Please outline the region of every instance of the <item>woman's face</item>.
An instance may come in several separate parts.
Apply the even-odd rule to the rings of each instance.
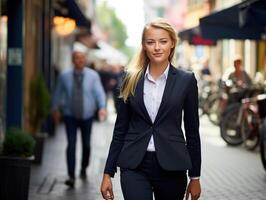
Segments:
[[[152,64],[163,64],[167,62],[172,48],[174,47],[174,43],[171,39],[169,33],[163,29],[151,27],[150,27],[145,31],[144,35],[143,48],[147,55],[150,60],[151,65]]]

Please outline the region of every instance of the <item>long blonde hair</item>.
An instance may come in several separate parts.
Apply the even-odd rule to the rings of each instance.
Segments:
[[[145,68],[148,64],[150,61],[144,49],[143,49],[145,33],[147,29],[151,27],[156,28],[162,29],[168,32],[173,43],[174,43],[174,47],[172,48],[168,59],[170,63],[171,63],[174,57],[177,38],[176,33],[174,29],[166,20],[161,18],[158,18],[153,21],[145,25],[145,26],[142,33],[142,44],[141,48],[131,61],[126,70],[127,74],[122,85],[120,96],[123,99],[125,103],[130,95],[134,96],[136,86]]]

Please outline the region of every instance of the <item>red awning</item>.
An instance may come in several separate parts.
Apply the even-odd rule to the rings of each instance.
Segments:
[[[184,30],[179,32],[178,35],[181,40],[186,40],[192,45],[200,45],[211,46],[215,46],[216,44],[216,40],[205,38],[204,39],[201,35],[201,31],[199,26],[196,27]]]

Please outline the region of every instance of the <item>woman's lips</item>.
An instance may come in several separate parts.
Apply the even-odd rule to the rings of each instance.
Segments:
[[[159,57],[162,56],[162,53],[157,53],[153,54],[155,57]]]

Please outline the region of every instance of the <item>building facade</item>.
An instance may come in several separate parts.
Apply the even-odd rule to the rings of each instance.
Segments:
[[[225,73],[228,69],[228,68],[233,66],[233,59],[235,55],[240,55],[243,59],[243,66],[246,71],[252,76],[250,77],[254,77],[257,70],[256,64],[257,62],[257,41],[251,40],[243,40],[225,39],[227,40],[222,40],[218,42],[218,44],[217,48],[219,48],[221,53],[218,59],[220,65],[221,71],[221,73]],[[216,0],[215,3],[214,11],[218,11],[227,8],[243,1],[239,0]]]
[[[246,71],[253,77],[258,69],[263,69],[263,56],[259,56],[260,58],[258,59],[258,55],[263,54],[259,49],[263,49],[264,42],[252,40],[219,39],[216,46],[202,47],[204,46],[194,46],[187,44],[189,43],[184,42],[183,48],[184,56],[188,55],[192,57],[197,59],[203,56],[209,58],[211,70],[215,72],[214,74],[214,78],[217,79],[221,78],[223,74],[227,73],[233,69],[233,59],[236,55],[240,55],[243,59],[243,66]],[[195,27],[199,25],[199,19],[213,13],[218,12],[242,2],[241,0],[189,0],[188,3],[188,11],[186,15],[186,19],[185,26],[187,28]],[[190,57],[185,60],[189,62]]]
[[[7,55],[6,57],[7,47],[7,17],[5,12],[4,9],[5,6],[3,1],[1,0],[0,1],[0,143],[2,139],[4,134],[5,126],[5,120],[6,116],[5,112],[6,106],[5,107],[6,101],[6,61]]]
[[[52,0],[0,0],[0,91],[0,140],[4,134],[6,128],[11,127],[18,127],[26,130],[30,130],[29,119],[29,110],[30,106],[29,91],[31,81],[38,73],[43,76],[50,91],[52,93],[55,83],[56,70],[55,66],[59,61],[68,59],[71,64],[71,50],[73,50],[73,42],[76,36],[61,36],[53,34],[56,27],[54,21],[56,15],[72,18],[79,27],[85,27],[85,32],[90,34],[90,20],[85,17],[75,0],[66,0],[62,1]],[[93,5],[88,3],[94,1],[79,1],[87,4],[82,8],[92,9]],[[66,55],[63,47],[67,46],[69,50]],[[63,65],[59,62],[59,65]]]

